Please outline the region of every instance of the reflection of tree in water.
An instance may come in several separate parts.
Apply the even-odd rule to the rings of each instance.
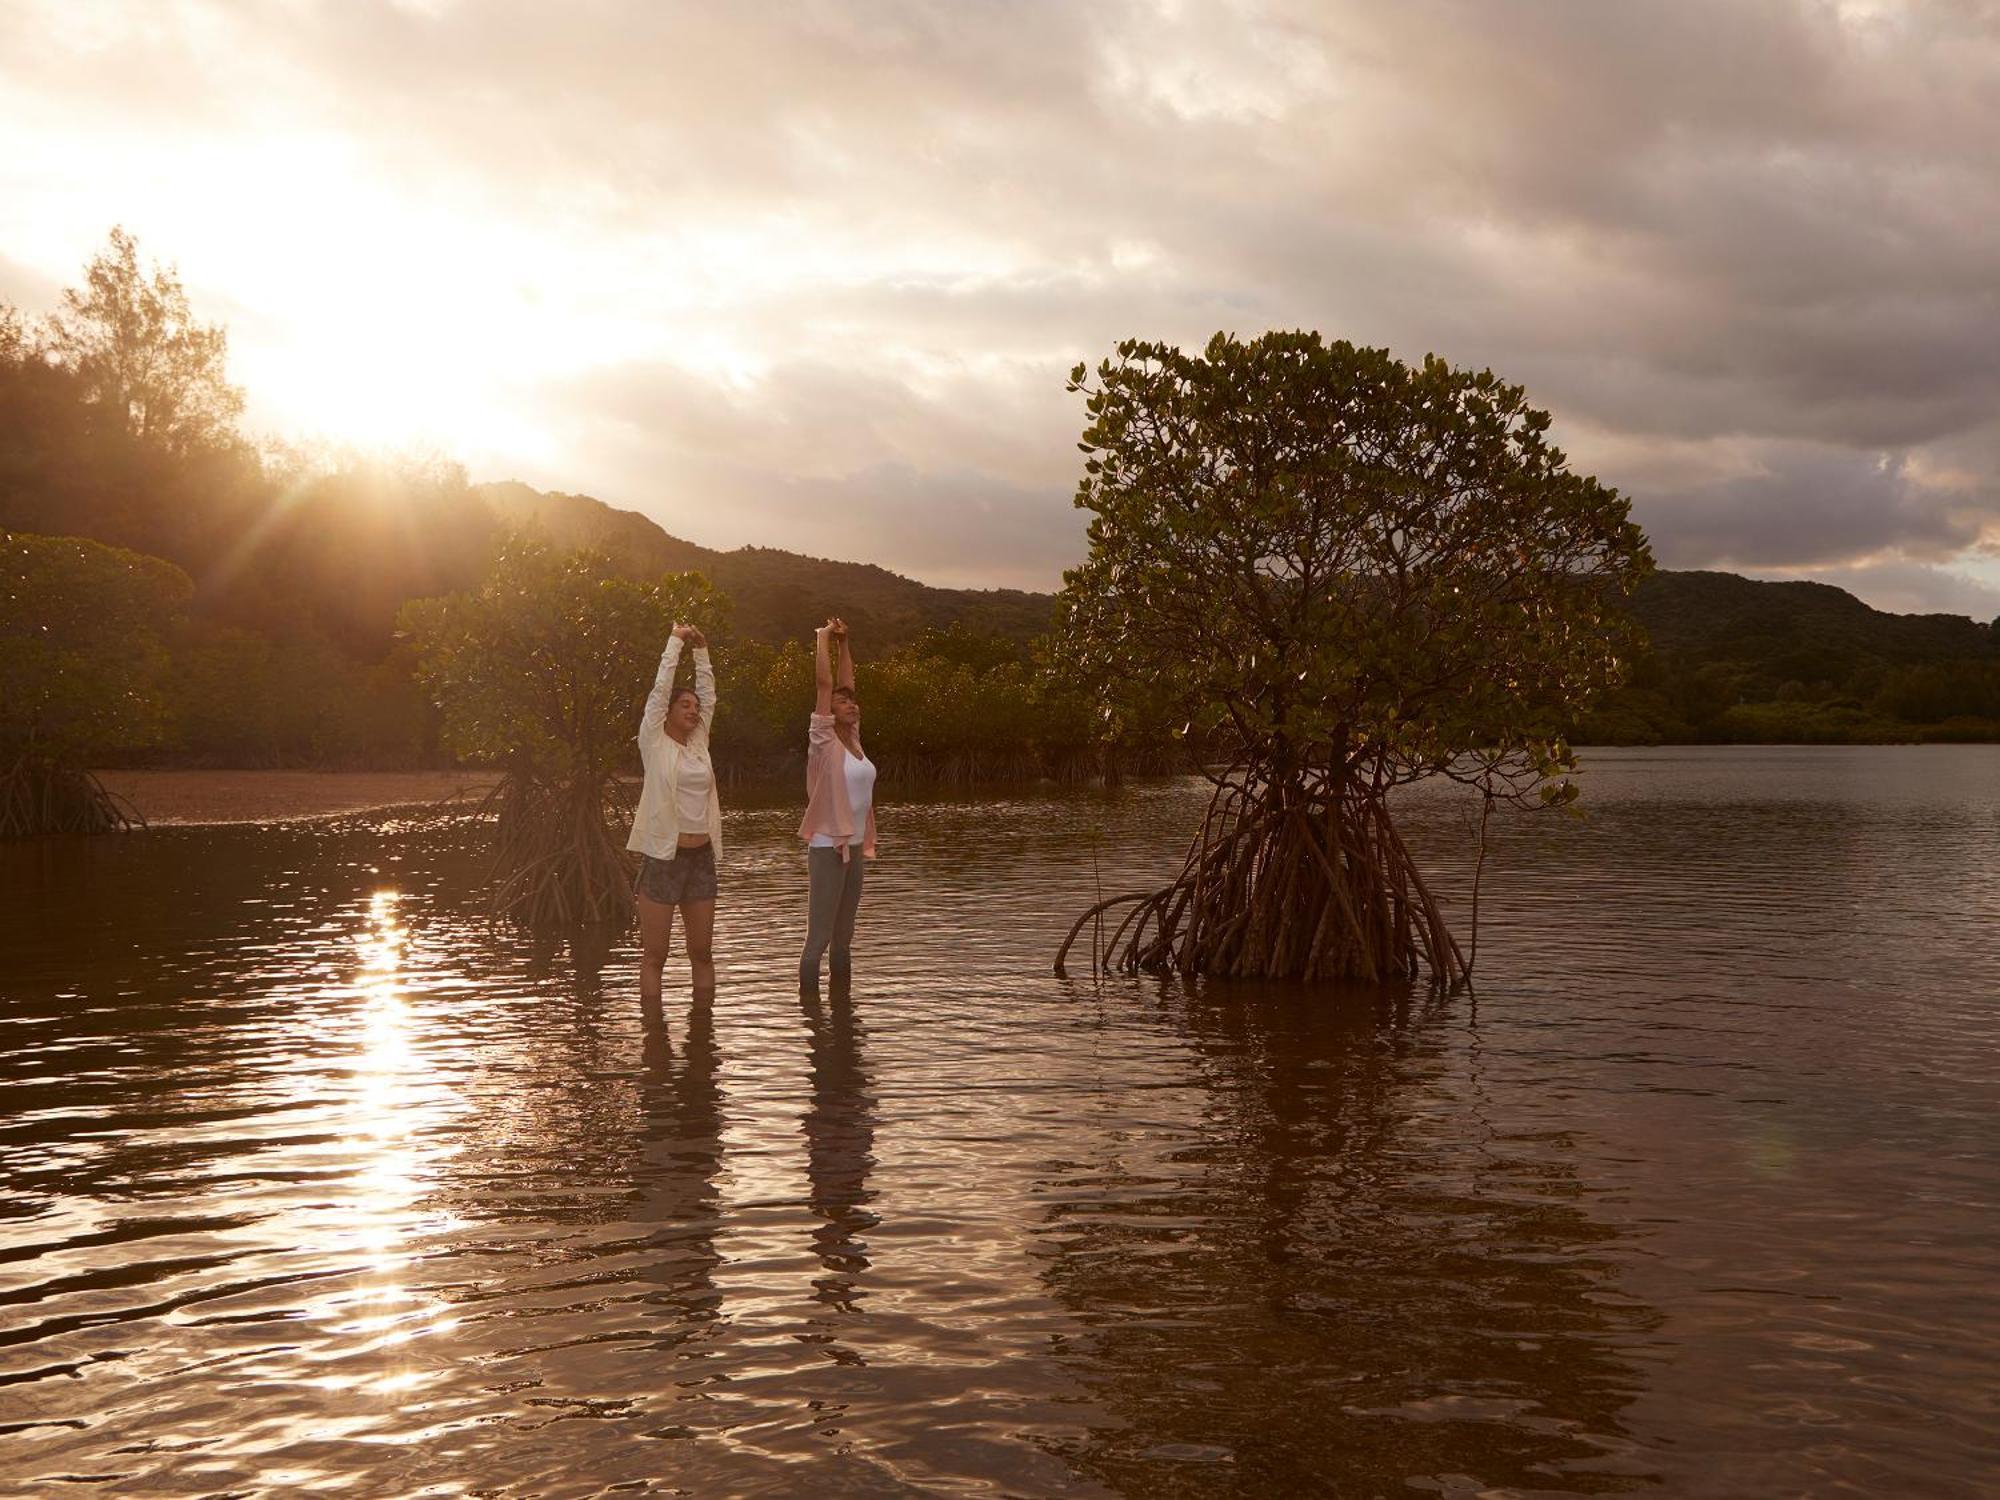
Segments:
[[[824,1272],[814,1281],[817,1299],[833,1312],[854,1313],[863,1294],[855,1282],[868,1266],[867,1246],[861,1236],[879,1221],[867,1206],[874,1196],[868,1185],[875,1126],[875,1102],[863,1055],[864,1035],[845,987],[835,985],[824,1000],[816,990],[802,993],[801,1003],[810,1036],[811,1101],[800,1122],[807,1144],[811,1210],[819,1222],[813,1232],[813,1246]]]
[[[1068,1454],[1079,1469],[1130,1494],[1352,1495],[1485,1488],[1587,1493],[1626,1488],[1633,1479],[1617,1417],[1643,1383],[1620,1349],[1658,1319],[1620,1294],[1600,1249],[1620,1232],[1589,1217],[1560,1136],[1497,1138],[1479,1117],[1477,1071],[1450,1053],[1436,1014],[1337,1000],[1313,1007],[1236,988],[1214,997],[1170,995],[1162,1013],[1191,1046],[1208,1103],[1199,1137],[1141,1162],[1128,1134],[1096,1161],[1067,1164],[1049,1189],[1045,1282],[1091,1331],[1067,1357],[1119,1423]]]

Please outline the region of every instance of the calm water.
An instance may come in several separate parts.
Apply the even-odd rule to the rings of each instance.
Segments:
[[[1199,794],[1158,785],[1106,796],[885,808],[851,1001],[803,1003],[788,979],[804,916],[791,810],[730,815],[717,1002],[691,1011],[678,958],[666,1036],[640,1027],[630,949],[539,948],[477,919],[472,830],[392,818],[0,848],[0,1491],[23,1494],[460,1496],[679,1495],[1969,1495],[1990,1491],[2000,1434],[2000,1088],[2000,749],[1946,748],[1606,753],[1589,777],[1587,821],[1542,816],[1505,825],[1489,878],[1477,1000],[1055,981],[1047,961],[1077,909],[1174,866]],[[1451,892],[1467,875],[1462,810],[1429,800],[1409,809],[1416,843]]]

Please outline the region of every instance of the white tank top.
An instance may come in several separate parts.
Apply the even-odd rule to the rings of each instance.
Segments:
[[[679,756],[676,780],[678,828],[681,832],[703,834],[710,833],[708,813],[710,793],[713,785],[712,766],[706,751],[684,748]]]
[[[866,757],[858,757],[843,749],[844,771],[854,830],[848,842],[852,846],[861,846],[865,841],[866,822],[872,802],[872,791],[878,771]],[[836,835],[821,833],[813,836],[808,847],[837,847],[840,841]]]

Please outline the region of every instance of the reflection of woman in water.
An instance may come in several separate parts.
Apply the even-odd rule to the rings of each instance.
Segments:
[[[812,1098],[800,1124],[806,1139],[811,1211],[821,1221],[813,1233],[814,1250],[826,1274],[815,1280],[817,1299],[839,1312],[856,1311],[854,1279],[868,1267],[867,1248],[860,1236],[879,1221],[867,1206],[874,1196],[868,1185],[875,1128],[875,1104],[862,1053],[862,1035],[847,991],[837,986],[824,1000],[815,990],[801,996],[810,1036]]]
[[[633,1181],[636,1219],[654,1226],[647,1243],[668,1253],[648,1277],[666,1290],[646,1293],[646,1301],[663,1302],[685,1314],[685,1323],[668,1328],[662,1342],[677,1348],[718,1315],[722,1299],[713,1276],[722,1259],[714,1245],[722,1220],[718,1181],[722,1164],[722,1112],[711,998],[705,994],[696,996],[689,1007],[685,1047],[678,1067],[664,1026],[646,1025],[640,1088],[642,1118]]]
[[[854,665],[845,622],[833,618],[816,632],[816,705],[810,720],[807,776],[808,804],[798,835],[808,843],[808,930],[800,965],[801,988],[818,986],[821,955],[827,954],[830,977],[836,982],[846,981],[851,969],[851,946],[863,880],[863,861],[875,854],[874,789],[877,769],[863,751],[860,735],[860,706],[854,685]]]
[[[680,910],[696,996],[712,994],[715,981],[712,946],[720,839],[719,803],[709,752],[709,732],[717,699],[714,674],[704,635],[693,625],[677,624],[664,650],[638,733],[645,776],[628,848],[642,855],[636,893],[642,948],[640,971],[642,1008],[656,1011],[661,1003],[662,972],[669,952],[675,909]],[[674,687],[675,675],[684,642],[694,648],[694,687]]]

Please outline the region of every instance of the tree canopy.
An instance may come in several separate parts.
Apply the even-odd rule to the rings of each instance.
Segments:
[[[1590,695],[1617,682],[1636,644],[1620,603],[1652,566],[1643,537],[1618,493],[1571,469],[1521,387],[1432,358],[1413,368],[1382,351],[1290,331],[1246,342],[1219,334],[1196,356],[1160,343],[1125,342],[1091,379],[1079,365],[1070,387],[1086,394],[1085,471],[1075,502],[1091,513],[1088,560],[1065,575],[1066,628],[1079,660],[1115,712],[1170,710],[1186,727],[1218,734],[1235,753],[1408,779],[1454,770],[1469,752],[1502,752],[1547,771],[1569,763],[1563,732]]]
[[[696,620],[714,629],[720,605],[699,574],[670,575],[648,584],[621,575],[609,555],[587,550],[561,552],[538,538],[515,536],[501,546],[490,574],[474,592],[411,602],[399,618],[419,650],[419,676],[442,710],[444,743],[468,761],[492,764],[523,762],[552,778],[611,773],[625,766],[636,731],[637,715],[671,628],[677,621]]]
[[[155,266],[148,272],[140,266],[136,238],[121,227],[112,228],[107,246],[86,266],[84,287],[65,291],[62,306],[47,322],[46,347],[49,356],[81,378],[87,401],[131,436],[176,451],[226,445],[236,440],[235,423],[244,406],[243,393],[226,378],[227,335],[223,327],[196,322],[175,268]]]
[[[185,573],[161,560],[82,539],[0,532],[0,757],[88,767],[97,756],[150,743],[164,728],[164,641],[193,590]]]

